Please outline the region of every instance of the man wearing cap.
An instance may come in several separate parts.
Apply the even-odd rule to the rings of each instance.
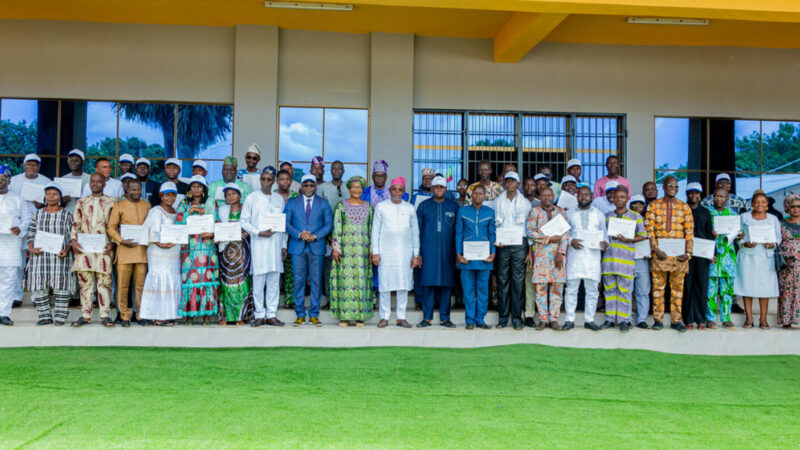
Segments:
[[[192,176],[201,175],[199,176],[207,177],[208,173],[208,169],[207,165],[205,161],[200,159],[198,159],[193,162],[192,169]]]
[[[536,186],[537,198],[540,198],[541,194],[545,188],[549,187],[555,192],[552,187],[550,180],[546,174],[539,173],[534,176],[534,181]]]
[[[208,187],[208,194],[209,198],[206,205],[207,210],[214,211],[226,203],[223,188],[229,183],[234,183],[238,185],[242,192],[241,198],[245,199],[253,190],[250,184],[236,179],[238,163],[237,159],[232,156],[228,156],[223,160],[222,173],[222,179],[211,183]]]
[[[422,297],[423,319],[417,326],[421,328],[431,326],[434,304],[439,303],[439,317],[441,327],[456,328],[450,320],[450,295],[456,279],[455,224],[459,206],[454,200],[446,198],[447,184],[443,176],[435,176],[431,182],[432,198],[419,204],[416,212],[419,228],[420,250],[420,264],[423,269],[420,274],[419,282],[424,288],[424,299]]]
[[[22,280],[19,273],[24,271],[24,255],[20,250],[23,244],[23,238],[27,233],[31,218],[31,213],[20,196],[9,189],[9,185],[12,177],[10,168],[4,164],[0,166],[0,217],[4,218],[10,226],[0,234],[0,287],[0,325],[14,325],[9,316],[13,305],[20,306],[23,297]]]
[[[128,188],[129,184],[132,180],[136,180],[138,181],[137,177],[133,174],[131,173],[127,173],[122,175],[123,176],[119,179],[122,185],[124,194],[123,195],[124,198],[128,198]]]
[[[682,305],[682,313],[685,324],[688,329],[694,329],[696,325],[698,329],[705,329],[706,325],[708,290],[710,259],[695,257],[689,260],[688,269],[684,283],[684,293]],[[702,198],[702,186],[696,182],[687,183],[686,190],[687,202],[691,209],[694,224],[693,233],[694,238],[706,239],[714,241],[716,237],[713,233],[712,219],[709,210],[699,204]]]
[[[726,207],[735,214],[742,214],[748,211],[747,204],[744,199],[731,192],[731,177],[726,173],[721,173],[716,176],[715,184],[715,188],[722,188],[728,192],[728,200],[726,204]],[[714,208],[713,197],[713,193],[703,199],[700,204],[709,210]]]
[[[493,201],[490,205],[495,211],[496,234],[512,231],[518,231],[518,238],[515,242],[496,243],[496,268],[499,321],[497,327],[501,329],[507,327],[510,318],[515,331],[523,328],[522,310],[525,300],[524,284],[526,271],[526,262],[531,261],[528,252],[528,241],[524,237],[528,214],[531,209],[531,204],[519,191],[519,175],[515,172],[507,172],[504,181],[505,191]]]
[[[611,180],[605,184],[605,195],[600,197],[595,198],[592,202],[592,206],[599,210],[603,215],[607,214],[615,210],[616,208],[614,204],[614,197],[615,191],[618,185],[617,181]]]
[[[95,173],[98,173],[102,175],[105,181],[103,190],[103,194],[115,200],[117,200],[124,196],[124,189],[121,181],[111,177],[112,171],[111,161],[107,158],[101,157],[95,160]],[[91,189],[89,184],[83,187],[82,197],[87,197],[92,195]]]
[[[570,209],[569,205],[573,205],[572,208],[574,208],[574,206],[577,202],[577,192],[578,188],[576,179],[571,175],[567,175],[562,178],[561,183],[562,190],[560,195],[559,195],[557,203],[561,203],[562,207],[565,211]],[[566,198],[570,196],[574,199],[570,202],[568,198]]]
[[[130,239],[123,239],[121,235],[121,225],[142,225],[145,220],[150,209],[150,203],[141,199],[141,181],[134,179],[129,181],[126,198],[116,203],[112,208],[106,229],[109,237],[117,246],[116,257],[116,263],[118,287],[117,292],[117,305],[120,311],[122,327],[130,327],[131,311],[128,302],[131,278],[133,277],[135,297],[135,307],[138,315],[147,268],[147,243],[137,243]]]
[[[102,174],[97,172],[90,177],[89,187],[92,195],[77,200],[75,208],[71,233],[71,245],[74,255],[74,260],[71,270],[76,273],[80,289],[81,317],[72,325],[77,327],[91,322],[94,293],[96,285],[98,306],[100,311],[101,324],[105,326],[114,326],[113,322],[109,316],[110,312],[112,277],[112,245],[107,239],[107,228],[112,209],[115,203],[115,199],[103,194],[106,180]],[[85,253],[79,242],[79,234],[99,234],[106,237],[107,243],[102,253]]]
[[[252,143],[248,148],[245,157],[246,167],[238,170],[236,179],[244,181],[244,176],[247,175],[261,176],[257,166],[261,158],[261,153],[259,148],[256,143]]]
[[[649,314],[650,302],[651,281],[650,268],[650,256],[645,256],[640,258],[635,258],[634,269],[634,294],[636,301],[636,327],[647,330],[648,326],[646,320]],[[631,198],[629,205],[630,210],[638,214],[644,218],[645,212],[645,199],[643,195],[639,194],[635,194]]]
[[[134,171],[135,159],[131,154],[126,153],[121,155],[120,156],[118,162],[119,167],[120,177],[126,173],[130,173],[135,175]]]
[[[420,240],[419,235],[419,224],[414,207],[402,199],[405,194],[405,177],[399,177],[391,180],[389,201],[381,201],[375,206],[371,233],[372,263],[377,266],[379,297],[379,328],[387,327],[391,312],[391,292],[395,290],[397,302],[396,309],[397,326],[408,328],[412,326],[406,319],[406,309],[409,291],[413,288],[413,269],[419,265]]]
[[[560,195],[561,189],[561,184],[553,180],[552,168],[548,165],[541,165],[538,169],[538,173],[546,176],[550,187],[554,194],[555,199]]]
[[[169,182],[175,184],[177,191],[178,197],[175,202],[175,206],[176,208],[180,201],[189,191],[189,185],[179,179],[179,177],[181,170],[181,162],[176,158],[169,158],[165,163],[164,168],[164,172],[167,179],[164,183]],[[160,205],[161,200],[160,195],[153,195],[151,198],[151,205],[154,207]],[[161,193],[161,182],[155,192]]]
[[[576,184],[581,183],[582,165],[581,160],[573,158],[567,161],[566,168],[567,174],[571,176],[575,179]],[[563,189],[563,182],[562,187]]]
[[[619,185],[625,186],[629,193],[631,190],[630,184],[628,180],[619,174],[620,168],[619,158],[614,155],[609,155],[606,160],[607,175],[597,180],[594,186],[594,198],[602,197],[606,195],[607,191],[607,182],[614,181]]]
[[[84,172],[83,169],[85,158],[84,153],[78,149],[73,149],[68,153],[67,164],[70,172],[60,178],[77,179],[81,180],[81,190],[85,189],[89,182],[90,175]],[[68,196],[64,196],[65,206],[70,212],[74,212],[78,198]]]
[[[149,202],[151,198],[158,198],[159,194],[157,189],[161,186],[157,182],[149,179],[149,177],[151,166],[151,162],[146,158],[141,157],[136,161],[135,170],[136,175],[141,184],[142,192],[142,199]]]
[[[325,239],[333,229],[333,217],[328,201],[316,195],[316,176],[307,173],[301,180],[301,195],[289,200],[284,209],[286,216],[286,231],[288,235],[288,253],[292,255],[292,268],[294,279],[294,301],[297,318],[293,325],[298,326],[303,325],[306,317],[305,296],[306,281],[310,279],[310,306],[308,310],[309,322],[316,327],[322,325],[318,318],[320,309],[324,258],[326,251]]]
[[[283,271],[284,261],[287,254],[287,234],[283,232],[274,232],[270,229],[263,229],[259,223],[259,217],[261,213],[275,214],[282,214],[286,203],[279,194],[272,192],[272,186],[275,181],[276,171],[273,166],[268,166],[263,169],[260,177],[261,189],[248,195],[244,202],[241,221],[243,229],[251,236],[251,252],[252,256],[251,271],[253,278],[253,291],[255,310],[252,326],[256,327],[264,325],[277,326],[285,325],[276,316],[279,302],[280,288],[280,276]]]
[[[432,197],[433,195],[431,187],[435,172],[433,168],[423,168],[421,174],[421,183],[417,192],[411,197],[411,204],[416,208],[418,208],[420,203]]]
[[[313,156],[310,166],[310,173],[316,177],[316,181],[318,186],[324,182],[324,164],[322,156]]]
[[[389,190],[386,186],[388,165],[384,160],[379,160],[374,162],[372,172],[372,178],[373,184],[365,188],[362,194],[361,199],[369,202],[374,208],[379,203],[389,198],[390,194]],[[402,201],[408,201],[409,197],[407,193],[404,192],[402,196]]]
[[[467,188],[466,195],[466,201],[471,204],[471,194],[472,190],[476,185],[480,184],[484,186],[486,193],[486,202],[489,203],[498,197],[503,191],[503,186],[499,183],[495,182],[491,180],[492,170],[492,166],[489,161],[483,160],[478,165],[478,181],[472,184]]]

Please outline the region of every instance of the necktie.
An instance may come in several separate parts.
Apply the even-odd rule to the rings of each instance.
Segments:
[[[306,201],[305,215],[306,221],[308,221],[310,216],[311,206],[311,199],[307,198]]]

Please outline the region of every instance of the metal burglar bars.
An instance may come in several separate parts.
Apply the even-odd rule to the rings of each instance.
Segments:
[[[414,115],[413,184],[415,191],[420,185],[422,168],[430,167],[448,177],[448,189],[453,191],[462,173],[471,183],[476,180],[479,161],[487,160],[492,162],[494,176],[499,175],[506,163],[514,163],[523,177],[532,177],[540,168],[547,166],[551,169],[554,181],[559,181],[566,173],[566,161],[573,157],[581,160],[583,165],[582,180],[590,184],[605,174],[605,158],[610,155],[619,156],[621,165],[621,173],[625,175],[625,114],[598,114],[472,111],[416,110]]]

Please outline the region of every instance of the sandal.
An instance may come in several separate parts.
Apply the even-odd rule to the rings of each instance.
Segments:
[[[746,322],[743,326],[743,328],[753,328],[753,322]]]
[[[697,326],[698,330],[704,330],[706,329],[706,325],[702,323],[699,323]]]
[[[53,323],[52,320],[48,319],[41,319],[35,324],[38,326],[49,325]]]
[[[81,316],[79,319],[71,324],[74,327],[78,327],[92,323],[90,322],[92,321],[85,319],[85,318]]]
[[[339,327],[349,327],[349,321],[340,321],[338,324]]]
[[[685,327],[688,330],[693,330],[695,329],[695,325],[690,323],[687,323]]]
[[[226,325],[227,327],[227,322],[226,320],[223,320],[219,321],[219,326],[225,327]]]
[[[365,325],[366,324],[362,321],[357,321],[355,326],[358,327],[364,327]]]
[[[790,329],[793,327],[790,325],[783,325],[782,327],[785,329]]]
[[[760,322],[759,324],[759,328],[763,330],[771,329],[768,323],[768,322]]]
[[[108,317],[104,317],[106,318],[101,319],[101,325],[107,327],[114,327],[115,325],[113,321]]]

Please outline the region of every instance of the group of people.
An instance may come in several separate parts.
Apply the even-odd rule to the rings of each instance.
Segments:
[[[336,160],[330,167],[332,180],[324,181],[325,165],[321,157],[313,158],[310,173],[295,182],[290,161],[260,169],[261,151],[255,143],[248,148],[243,169],[234,157],[224,158],[221,180],[207,184],[207,165],[195,160],[191,179],[180,178],[180,160],[166,160],[164,183],[149,180],[150,161],[121,155],[119,180],[111,178],[111,161],[96,158],[94,175],[83,174],[84,154],[77,148],[68,154],[69,175],[52,181],[38,173],[41,161],[35,154],[25,156],[24,173],[12,176],[7,165],[0,168],[0,278],[11,288],[0,291],[0,324],[11,325],[11,305],[22,303],[23,289],[29,290],[38,314],[38,325],[65,325],[71,299],[79,296],[82,315],[72,326],[91,324],[93,306],[97,303],[101,325],[112,327],[111,305],[116,302],[118,324],[164,325],[206,323],[283,326],[277,315],[282,290],[297,314],[293,324],[321,326],[319,318],[323,292],[340,326],[364,326],[378,308],[378,328],[390,325],[393,291],[396,295],[395,325],[411,329],[405,315],[411,290],[424,315],[416,327],[432,327],[437,304],[440,326],[454,328],[450,315],[453,293],[464,301],[466,328],[490,329],[485,320],[491,297],[496,297],[500,328],[573,329],[579,303],[584,302],[584,327],[592,330],[645,328],[652,304],[654,330],[662,329],[667,300],[673,330],[716,328],[717,317],[723,327],[732,328],[731,312],[737,296],[743,298],[746,329],[753,326],[752,301],[760,299],[759,327],[767,329],[768,298],[778,297],[778,326],[800,325],[800,195],[788,194],[784,203],[787,219],[771,215],[766,194],[757,190],[748,204],[731,192],[730,176],[718,175],[714,191],[704,198],[699,183],[688,183],[685,202],[677,198],[679,181],[670,175],[663,180],[663,197],[653,182],[644,183],[642,194],[631,195],[630,183],[619,172],[619,160],[613,155],[606,160],[607,174],[590,186],[581,180],[581,161],[572,159],[560,183],[552,181],[550,168],[543,165],[533,177],[522,179],[512,163],[493,182],[491,162],[480,162],[477,182],[458,181],[457,196],[449,194],[445,177],[426,167],[416,193],[409,198],[405,177],[388,178],[388,163],[375,161],[370,185],[360,175],[344,179],[344,165]],[[80,198],[74,195],[66,178],[80,179]],[[605,320],[598,325],[595,318],[599,302],[605,303]],[[233,236],[215,232],[231,223]],[[567,313],[563,325],[558,322],[563,301]],[[309,308],[306,304],[306,286],[310,287]]]

